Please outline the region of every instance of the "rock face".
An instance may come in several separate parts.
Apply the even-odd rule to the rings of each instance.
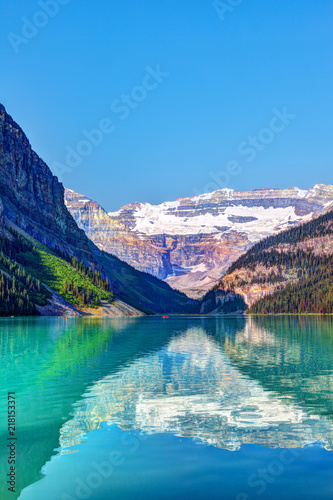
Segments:
[[[311,219],[333,206],[333,186],[317,185],[307,191],[296,188],[282,190],[276,189],[262,189],[245,192],[222,189],[208,194],[181,199],[156,206],[145,203],[135,203],[123,206],[119,211],[107,214],[98,204],[85,196],[66,189],[65,196],[67,207],[79,226],[98,247],[117,256],[137,269],[151,274],[167,281],[171,286],[184,292],[194,298],[200,297],[215,284],[234,261],[255,243],[266,237]]]
[[[7,219],[26,231],[37,239],[51,248],[57,248],[66,253],[84,256],[89,260],[91,253],[87,238],[82,230],[78,228],[73,218],[68,211],[64,203],[64,189],[45,163],[32,149],[26,136],[20,127],[7,113],[4,106],[0,104],[0,214],[3,221]]]
[[[301,314],[306,313],[318,313],[331,314],[333,310],[333,210],[329,211],[310,221],[299,226],[269,237],[253,246],[231,266],[218,285],[206,296],[203,307],[209,307],[211,303],[215,303],[218,313],[223,306],[219,297],[231,298],[236,297],[249,307],[249,312],[254,314],[281,313]]]
[[[180,292],[174,290],[166,283],[153,276],[142,273],[112,255],[102,252],[88,238],[84,231],[80,229],[66,207],[64,197],[64,187],[52,173],[48,167],[32,149],[26,136],[19,126],[7,113],[4,107],[0,103],[0,232],[6,233],[5,227],[12,226],[19,232],[23,231],[26,237],[32,236],[51,249],[57,249],[68,255],[76,257],[98,271],[107,278],[116,298],[110,307],[104,307],[105,314],[116,315],[138,314],[138,312],[150,313],[188,312],[187,307],[194,313],[199,305]],[[133,245],[124,232],[124,243],[120,239],[117,247]],[[97,209],[96,220],[101,220],[104,210],[98,210],[98,205],[94,204]],[[120,234],[125,231],[121,225],[121,229]],[[108,237],[113,235],[112,228]],[[134,239],[129,231],[129,237]]]

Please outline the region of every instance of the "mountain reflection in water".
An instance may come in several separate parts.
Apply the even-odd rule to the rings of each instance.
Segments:
[[[88,440],[90,431],[99,429],[103,423],[116,424],[122,431],[139,432],[152,436],[172,434],[201,441],[215,449],[237,450],[244,444],[259,445],[267,449],[282,448],[300,448],[316,442],[328,450],[332,450],[333,366],[333,329],[331,317],[195,317],[177,316],[164,320],[158,316],[129,319],[82,318],[65,321],[54,318],[0,320],[1,378],[1,411],[6,412],[7,391],[15,391],[18,411],[17,432],[18,443],[17,452],[17,498],[21,490],[42,478],[52,456],[75,451],[82,454],[81,442]],[[1,473],[6,474],[6,448],[1,446]],[[4,419],[0,424],[2,443],[6,442],[7,430]],[[0,488],[1,497],[6,498],[3,484]]]
[[[191,326],[173,338],[159,350],[137,360],[117,373],[106,376],[89,388],[75,410],[73,417],[62,426],[60,443],[62,447],[69,447],[80,441],[80,437],[99,427],[102,422],[116,423],[124,430],[141,430],[148,433],[165,432],[171,431],[182,436],[197,438],[221,448],[237,449],[243,444],[258,444],[268,447],[301,447],[312,442],[321,442],[328,449],[332,448],[332,423],[325,415],[325,409],[307,406],[309,392],[326,398],[326,405],[332,407],[332,373],[309,378],[302,373],[304,359],[304,345],[294,337],[282,339],[269,328],[264,328],[250,317],[237,334],[214,331],[214,324],[207,322],[208,326]],[[254,372],[257,364],[261,366],[260,380],[255,379],[247,368],[250,363]],[[295,399],[287,389],[294,388],[297,379],[299,391]],[[267,370],[267,383],[274,379],[274,386],[265,389],[265,370]],[[290,368],[293,375],[289,378],[284,377]]]

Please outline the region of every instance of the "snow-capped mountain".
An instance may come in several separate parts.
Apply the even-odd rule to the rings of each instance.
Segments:
[[[268,236],[306,221],[333,207],[333,187],[320,184],[306,191],[294,187],[287,189],[261,189],[245,192],[223,189],[210,193],[155,205],[147,203],[135,203],[123,206],[119,211],[107,213],[95,202],[66,188],[65,195],[67,207],[78,224],[95,243],[98,247],[115,255],[141,271],[145,271],[165,280],[173,287],[183,291],[194,298],[199,297],[216,283],[233,261],[255,243]]]

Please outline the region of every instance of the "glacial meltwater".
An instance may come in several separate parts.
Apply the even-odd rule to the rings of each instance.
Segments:
[[[109,319],[97,318],[62,319],[54,318],[0,319],[1,371],[1,471],[0,498],[31,500],[130,500],[191,499],[195,500],[318,499],[333,499],[333,318],[312,316],[286,317],[211,317],[171,316],[167,319],[155,317]],[[9,393],[14,393],[16,408],[14,441],[9,435],[7,418]],[[15,470],[10,471],[10,446],[15,440]],[[8,490],[11,478],[15,484],[15,492]]]

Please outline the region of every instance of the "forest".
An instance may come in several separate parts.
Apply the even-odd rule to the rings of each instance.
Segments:
[[[0,237],[0,315],[4,316],[29,315],[39,315],[37,307],[47,305],[52,295],[43,283],[49,286],[69,302],[82,307],[99,307],[101,298],[111,303],[113,296],[109,283],[98,271],[91,268],[73,257],[61,255],[56,251],[52,251],[37,241],[23,236],[10,228],[6,229]]]
[[[256,244],[245,254],[240,257],[228,270],[227,275],[241,269],[246,269],[253,272],[258,264],[262,264],[266,268],[271,271],[264,275],[254,277],[241,283],[242,286],[248,285],[254,282],[259,284],[268,283],[279,283],[274,293],[263,298],[249,308],[247,312],[256,314],[283,313],[318,313],[322,314],[333,313],[333,255],[321,251],[322,241],[318,239],[333,235],[333,210],[309,222],[267,238]],[[311,239],[314,244],[311,248],[299,248],[300,244]]]

